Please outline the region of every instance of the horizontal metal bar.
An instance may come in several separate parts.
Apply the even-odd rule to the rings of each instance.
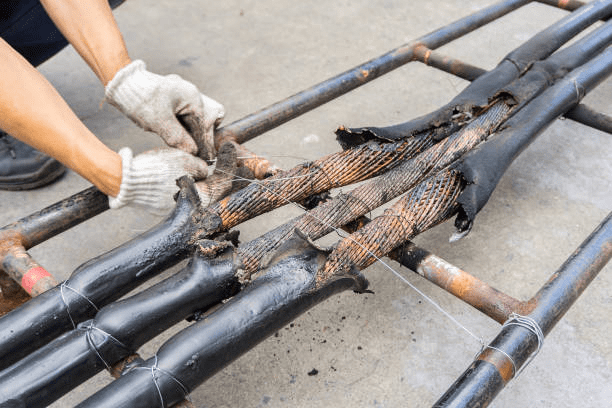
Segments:
[[[44,209],[23,218],[0,229],[0,242],[6,241],[8,233],[13,238],[17,238],[24,247],[28,249],[60,233],[65,231],[82,222],[108,209],[108,197],[93,187],[75,194]]]
[[[487,72],[486,70],[472,65],[455,58],[447,56],[437,51],[421,46],[415,53],[415,60],[466,80],[473,81]]]
[[[583,104],[579,104],[574,108],[566,113],[564,116],[569,119],[573,120],[584,125],[589,126],[595,129],[612,134],[612,117],[594,110],[588,106]]]
[[[494,288],[477,278],[424,249],[419,247],[411,241],[407,242],[389,253],[388,257],[413,271],[500,323],[505,321],[512,312],[523,313],[530,307],[531,302],[522,302]],[[368,217],[364,216],[342,227],[345,231],[352,233],[360,229],[371,221]]]
[[[513,11],[530,2],[529,0],[507,0],[486,8],[388,52],[384,54],[279,102],[274,104],[218,130],[215,137],[217,147],[227,140],[243,143],[290,120],[385,74],[413,60],[415,48],[422,44],[433,50],[446,44],[491,22]]]
[[[41,266],[28,254],[23,246],[18,245],[10,248],[4,255],[0,261],[1,269],[22,286],[26,292],[32,296],[36,296],[56,286],[58,282],[46,269]]]

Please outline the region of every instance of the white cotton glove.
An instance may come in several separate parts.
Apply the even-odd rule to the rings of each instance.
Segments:
[[[190,175],[196,180],[206,178],[208,174],[207,164],[202,160],[179,149],[167,148],[149,151],[138,155],[134,157],[130,148],[124,147],[119,151],[122,161],[122,177],[119,194],[115,197],[109,196],[109,207],[115,209],[127,205],[134,205],[142,207],[155,214],[163,215],[175,206],[173,196],[179,189],[175,181],[183,175]]]
[[[215,157],[214,140],[214,129],[224,117],[224,106],[200,93],[196,86],[177,75],[162,76],[147,71],[145,63],[140,60],[135,60],[117,72],[115,76],[105,87],[105,99],[144,129],[157,133],[169,146],[178,148],[194,155],[201,149],[200,156],[210,160]]]

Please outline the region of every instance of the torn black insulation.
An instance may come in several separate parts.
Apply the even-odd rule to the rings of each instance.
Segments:
[[[506,122],[504,129],[464,156],[454,167],[461,171],[468,183],[458,201],[461,207],[455,225],[460,232],[469,231],[477,212],[483,208],[505,171],[516,157],[544,130],[558,117],[573,107],[591,90],[612,73],[612,47],[609,47],[599,55],[581,67],[573,71],[533,100]]]
[[[497,67],[479,77],[446,105],[433,112],[401,124],[385,127],[366,127],[347,129],[342,127],[336,131],[338,141],[345,149],[372,140],[380,139],[389,141],[401,139],[435,128],[437,140],[444,138],[461,126],[462,121],[467,120],[479,112],[482,107],[487,106],[493,97],[505,86],[525,73],[533,63],[546,58],[568,41],[595,22],[612,14],[612,2],[600,0],[589,3],[537,34],[528,41],[507,55]]]

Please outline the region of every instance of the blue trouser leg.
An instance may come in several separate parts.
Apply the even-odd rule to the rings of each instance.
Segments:
[[[68,43],[49,17],[38,0],[9,0],[0,2],[0,36],[34,66],[41,64],[65,47]],[[125,0],[109,0],[109,4],[114,8],[121,4]]]

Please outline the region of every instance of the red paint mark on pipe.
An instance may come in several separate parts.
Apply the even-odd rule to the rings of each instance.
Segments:
[[[38,266],[40,267],[35,267],[27,271],[23,276],[21,281],[21,285],[30,295],[32,292],[32,290],[35,284],[40,280],[47,277],[51,277],[51,274],[42,267]]]

